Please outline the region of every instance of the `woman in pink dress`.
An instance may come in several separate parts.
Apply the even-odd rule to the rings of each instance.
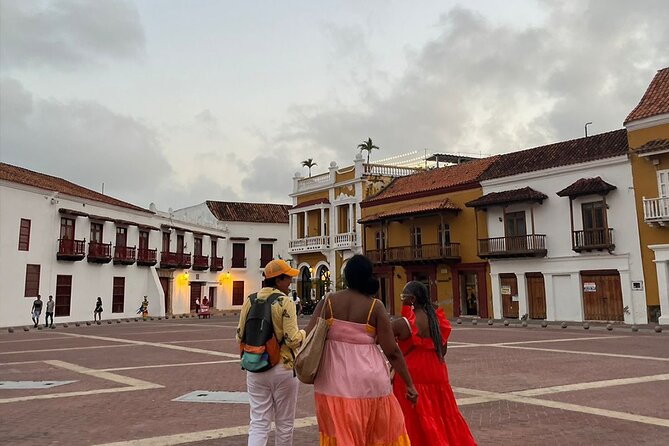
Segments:
[[[414,407],[400,400],[408,432],[412,446],[475,446],[476,442],[458,408],[450,383],[444,356],[451,327],[443,311],[430,301],[425,285],[420,282],[412,281],[407,284],[402,293],[402,318],[393,322],[393,328],[409,369],[421,398]],[[394,380],[394,391],[396,396],[403,395],[406,390],[404,383],[399,380]]]
[[[405,446],[410,445],[401,408],[392,391],[386,357],[405,384],[405,393],[399,397],[407,401],[408,405],[415,404],[418,397],[401,352],[395,341],[388,315],[382,303],[373,297],[379,289],[379,282],[372,277],[372,263],[363,255],[356,255],[348,261],[344,271],[348,286],[347,290],[331,294],[319,303],[307,328],[307,333],[314,327],[322,308],[326,305],[323,316],[332,322],[329,330],[323,355],[314,386],[316,408],[320,437],[320,445],[331,446]]]

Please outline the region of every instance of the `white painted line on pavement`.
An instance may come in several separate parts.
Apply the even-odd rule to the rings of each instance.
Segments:
[[[623,385],[636,384],[669,380],[669,374],[660,374],[647,376],[606,380],[580,383],[556,386],[518,391],[510,392],[511,394],[521,396],[531,396],[546,395],[558,393],[592,389],[603,388]]]
[[[234,341],[237,339],[235,338],[210,338],[212,339],[192,340],[168,341],[166,341],[161,343],[168,344],[193,343],[202,342],[208,342],[229,341]]]
[[[43,341],[47,341],[61,339],[68,339],[68,338],[64,336],[60,336],[58,337],[38,338],[24,339],[20,339],[8,340],[0,341],[0,343],[18,343],[22,342]]]
[[[238,359],[234,360],[229,360],[214,361],[198,362],[185,363],[165,364],[161,364],[141,366],[124,367],[116,368],[101,369],[100,371],[104,371],[108,372],[113,371],[136,370],[140,369],[161,368],[173,367],[190,366],[210,365],[214,364],[237,363],[241,360]]]
[[[124,347],[130,347],[135,345],[123,344],[125,345],[116,345],[94,346],[71,347],[65,348],[55,348],[34,350],[12,351],[4,352],[0,352],[0,355],[25,354],[34,353],[54,352],[63,351],[81,350],[94,349],[111,348]]]
[[[540,351],[558,353],[564,353],[586,355],[597,356],[612,357],[630,359],[652,360],[657,361],[669,362],[669,358],[631,355],[597,352],[579,351],[570,350],[554,349],[532,347],[528,347],[512,345],[491,345],[492,347],[499,348],[520,349],[525,350]]]
[[[119,338],[113,338],[101,336],[76,334],[72,333],[67,333],[68,336],[110,341],[131,344],[156,347],[193,353],[205,354],[213,356],[219,356],[231,358],[239,358],[239,354],[235,354],[202,349],[162,343],[132,340]]]
[[[490,344],[486,344],[491,346],[518,345],[527,344],[542,343],[565,342],[573,341],[596,340],[605,340],[627,338],[630,336],[594,336],[590,337],[568,338],[537,340],[507,342]]]

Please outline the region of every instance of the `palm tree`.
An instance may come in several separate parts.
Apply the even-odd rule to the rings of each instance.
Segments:
[[[367,164],[369,164],[370,160],[370,155],[373,149],[380,149],[379,147],[374,145],[371,139],[369,137],[367,141],[363,141],[363,143],[359,144],[357,148],[362,152],[363,151],[367,151]]]
[[[309,177],[311,177],[311,169],[312,167],[317,165],[317,163],[313,161],[313,158],[310,158],[301,162],[303,167],[307,167],[309,170]]]

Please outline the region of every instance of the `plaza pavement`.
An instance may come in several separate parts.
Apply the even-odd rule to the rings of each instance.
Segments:
[[[236,317],[224,316],[205,320],[181,319],[117,322],[66,328],[8,332],[0,333],[0,381],[75,381],[65,385],[46,389],[0,390],[0,443],[15,445],[113,445],[117,446],[200,445],[246,445],[248,405],[172,401],[193,391],[245,391],[245,376],[239,367],[235,335]],[[454,327],[446,356],[452,385],[462,411],[480,445],[669,445],[669,332],[657,333],[645,328],[636,333],[617,325],[611,332],[600,326],[585,330],[579,325],[562,329],[559,325],[522,327],[518,324],[473,325],[468,321]],[[294,445],[317,445],[318,439],[311,386],[300,385]]]

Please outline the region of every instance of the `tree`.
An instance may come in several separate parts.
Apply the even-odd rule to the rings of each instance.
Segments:
[[[311,177],[311,169],[312,167],[317,165],[317,163],[313,161],[313,158],[310,158],[301,162],[303,167],[307,167],[309,170],[309,177]]]
[[[369,139],[358,145],[358,149],[362,152],[363,151],[367,151],[367,163],[368,165],[370,161],[370,157],[372,150],[376,149],[380,150],[380,148],[379,147],[374,145],[370,137]]]

